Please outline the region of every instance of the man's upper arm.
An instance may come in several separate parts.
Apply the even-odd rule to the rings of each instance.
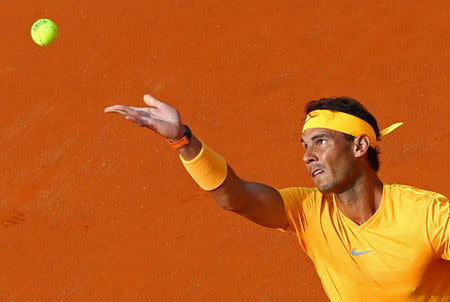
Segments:
[[[241,197],[246,200],[240,203],[242,206],[234,211],[239,214],[262,226],[274,228],[286,228],[289,224],[283,200],[279,192],[274,188],[264,184],[249,182],[245,182],[243,183],[245,194]]]
[[[275,228],[284,228],[288,226],[288,221],[286,214],[282,197],[276,189],[264,184],[244,181],[238,177],[230,166],[228,165],[227,176],[222,185],[216,189],[208,192],[222,208],[232,211],[241,215],[260,225]]]

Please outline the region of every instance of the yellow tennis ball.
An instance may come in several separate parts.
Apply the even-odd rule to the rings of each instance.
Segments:
[[[58,29],[55,23],[48,19],[39,19],[32,25],[31,30],[31,36],[34,42],[40,46],[46,46],[52,43],[56,38],[58,34]]]

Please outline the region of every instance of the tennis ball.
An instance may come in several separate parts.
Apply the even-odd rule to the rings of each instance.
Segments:
[[[32,25],[31,30],[31,36],[34,42],[40,46],[46,46],[52,43],[56,38],[57,37],[58,31],[56,24],[52,21],[48,19],[39,19]]]

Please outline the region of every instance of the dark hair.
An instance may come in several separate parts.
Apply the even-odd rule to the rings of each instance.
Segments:
[[[306,104],[305,108],[306,114],[310,113],[312,111],[320,109],[325,109],[347,113],[355,116],[364,120],[370,124],[374,130],[377,138],[379,137],[379,129],[375,117],[367,111],[367,109],[360,103],[354,99],[347,97],[333,97],[331,98],[324,98],[317,100],[312,101]],[[368,159],[369,163],[373,170],[378,171],[380,163],[379,164],[378,154],[380,153],[378,148],[369,147],[368,154]],[[349,134],[344,134],[345,138],[350,141],[351,141],[355,138]]]

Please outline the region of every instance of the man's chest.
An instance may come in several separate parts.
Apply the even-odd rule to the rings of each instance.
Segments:
[[[318,273],[335,274],[336,278],[358,283],[372,283],[381,287],[385,285],[390,287],[395,286],[406,290],[415,288],[420,282],[427,267],[433,256],[427,236],[426,228],[418,222],[412,221],[408,223],[399,220],[385,221],[381,224],[370,227],[356,227],[349,225],[346,221],[335,216],[330,219],[318,219],[316,223],[309,224],[308,231],[307,245],[316,265]]]

